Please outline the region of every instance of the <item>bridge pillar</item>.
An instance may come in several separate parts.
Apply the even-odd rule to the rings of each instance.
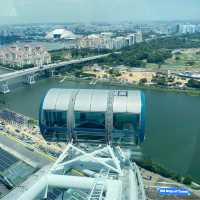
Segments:
[[[51,71],[49,72],[51,77],[53,77],[55,74],[55,69],[51,69],[53,70],[49,70]]]
[[[10,92],[8,85],[8,83],[9,82],[5,81],[1,83],[0,86],[0,92],[4,94],[6,94]]]
[[[30,85],[35,84],[36,80],[35,82],[35,76],[37,75],[33,74],[28,74],[27,76],[26,74],[26,78],[25,82]]]
[[[50,77],[53,77],[55,74],[55,69],[49,69],[46,71],[46,75]]]

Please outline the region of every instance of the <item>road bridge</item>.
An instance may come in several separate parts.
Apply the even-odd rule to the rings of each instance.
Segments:
[[[0,92],[5,94],[10,92],[10,90],[8,86],[8,82],[9,80],[24,76],[27,83],[29,84],[33,84],[35,83],[35,79],[34,78],[36,75],[37,74],[44,71],[51,72],[48,74],[54,74],[52,73],[56,70],[55,69],[65,66],[68,66],[74,64],[79,64],[85,62],[94,60],[109,56],[111,54],[109,53],[107,54],[105,54],[93,56],[90,57],[73,60],[60,62],[58,63],[54,63],[46,65],[44,65],[41,67],[35,67],[27,69],[24,69],[8,73],[0,75]]]

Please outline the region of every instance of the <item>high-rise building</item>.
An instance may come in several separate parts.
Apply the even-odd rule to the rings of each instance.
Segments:
[[[77,41],[77,47],[80,48],[91,48],[110,49],[119,49],[128,46],[130,46],[143,41],[142,36],[142,32],[133,33],[128,35],[129,36],[123,36],[113,37],[113,34],[109,32],[108,33],[94,34],[89,35],[85,37],[83,37],[78,40]]]
[[[135,33],[135,42],[138,43],[142,42],[143,40],[142,32],[138,31],[140,32]]]
[[[189,33],[189,34],[197,32],[197,25],[191,24],[179,24],[178,27],[178,33],[182,34],[186,34]]]
[[[135,34],[134,33],[129,35],[128,36],[129,40],[129,44],[130,46],[135,44]]]

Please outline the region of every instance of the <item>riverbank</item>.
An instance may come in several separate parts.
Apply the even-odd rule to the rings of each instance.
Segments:
[[[190,88],[185,89],[171,88],[155,86],[141,85],[138,84],[122,83],[114,81],[107,81],[95,79],[96,81],[94,85],[97,85],[95,84],[100,83],[104,85],[105,86],[111,86],[124,87],[132,89],[137,89],[148,90],[164,92],[182,93],[190,95],[196,95],[200,96],[200,90],[196,89],[188,89]],[[91,80],[88,80],[79,78],[64,76],[60,76],[57,78],[61,79],[61,83],[62,82],[66,80],[67,81],[77,81],[86,83],[90,84],[91,82]]]
[[[172,200],[176,199],[181,200],[195,200],[200,199],[200,190],[196,190],[181,183],[179,183],[169,178],[166,178],[158,174],[145,169],[146,168],[140,168],[140,170],[143,180],[146,196],[148,200],[163,199],[163,198],[167,200]],[[164,196],[159,194],[159,190],[158,189],[162,187],[165,188],[169,188],[184,189],[191,193],[190,194],[189,196],[180,196],[166,195],[164,198]]]
[[[161,176],[172,180],[185,185],[189,186],[194,189],[194,188],[192,184],[193,183],[195,184],[193,185],[200,184],[200,182],[197,183],[192,177],[188,176],[183,176],[179,174],[180,173],[168,169],[164,166],[156,162],[149,159],[142,159],[144,160],[136,161],[136,162],[139,166],[153,173],[159,174]],[[200,191],[200,186],[198,188]]]

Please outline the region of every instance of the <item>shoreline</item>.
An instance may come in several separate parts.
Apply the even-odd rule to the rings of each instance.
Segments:
[[[141,85],[128,83],[122,84],[124,83],[114,82],[100,81],[97,78],[97,84],[94,84],[94,86],[98,84],[98,83],[102,84],[106,86],[111,86],[126,87],[136,89],[148,90],[155,91],[163,92],[180,93],[189,95],[200,96],[200,89],[185,89],[171,88],[155,86],[151,86]],[[68,81],[74,81],[85,82],[89,84],[92,81],[90,80],[86,80],[79,78],[72,78],[65,76],[60,76],[56,78],[60,78],[62,80],[64,79]]]
[[[178,182],[170,178],[163,177],[163,176],[158,173],[153,172],[148,170],[144,168],[139,166],[141,171],[141,174],[142,176],[145,189],[146,196],[147,196],[149,200],[153,200],[158,198],[156,197],[159,197],[157,190],[159,187],[174,188],[179,188],[185,189],[191,192],[191,195],[190,195],[186,197],[182,197],[185,199],[195,199],[193,200],[199,199],[200,195],[200,191],[199,189],[195,189],[190,186],[184,184],[180,182]],[[169,198],[170,200],[174,199],[174,196],[168,196],[168,200]]]

